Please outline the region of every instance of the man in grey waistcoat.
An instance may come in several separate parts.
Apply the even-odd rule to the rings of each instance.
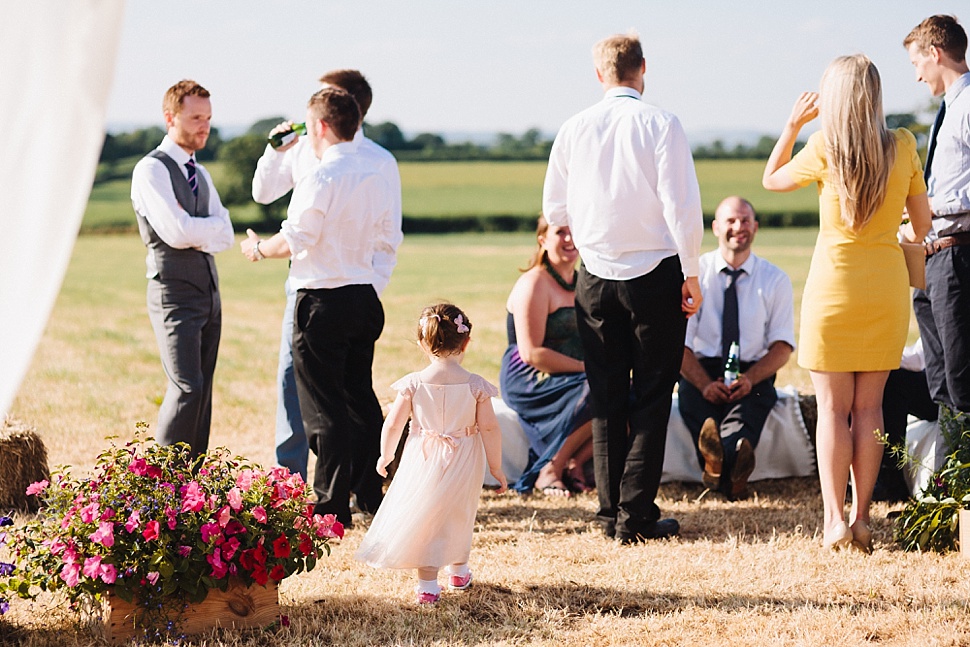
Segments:
[[[160,408],[156,439],[163,446],[185,441],[195,456],[207,450],[211,418],[212,383],[221,332],[221,303],[216,266],[212,255],[230,248],[234,241],[228,212],[221,202],[208,172],[195,161],[195,152],[205,147],[210,132],[211,106],[208,91],[194,81],[183,80],[168,89],[162,102],[167,134],[159,146],[138,162],[133,171],[131,196],[141,236],[147,248],[147,308],[159,347],[162,364],[168,379],[168,386]]]

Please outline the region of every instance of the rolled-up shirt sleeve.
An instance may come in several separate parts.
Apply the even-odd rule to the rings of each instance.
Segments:
[[[210,186],[209,217],[193,217],[177,202],[168,170],[162,162],[149,156],[138,162],[133,171],[131,197],[135,211],[144,216],[160,239],[168,245],[177,249],[191,248],[210,253],[217,253],[233,246],[233,234],[228,210],[222,205],[207,171],[199,165],[200,174]]]
[[[766,347],[770,347],[772,343],[779,341],[787,343],[793,349],[795,348],[793,290],[790,278],[783,272],[779,272],[771,287],[765,291],[768,314],[765,336]]]
[[[329,184],[317,182],[315,178],[308,178],[298,183],[294,190],[287,213],[287,217],[281,226],[281,232],[288,244],[292,257],[299,257],[319,241],[325,216],[324,206],[329,202]]]
[[[380,169],[380,174],[386,185],[389,198],[389,209],[381,220],[381,224],[375,244],[373,262],[375,278],[373,285],[379,297],[388,286],[393,269],[397,261],[397,249],[403,241],[401,184],[399,171],[396,162],[390,161]]]
[[[672,116],[663,136],[657,143],[657,192],[663,207],[663,215],[678,251],[684,276],[697,276],[699,272],[699,258],[703,232],[703,221],[699,187],[687,137],[679,121]]]
[[[281,153],[267,145],[262,156],[258,160],[252,183],[252,196],[254,201],[261,204],[268,204],[278,199],[294,188],[293,162],[296,154],[296,147]]]

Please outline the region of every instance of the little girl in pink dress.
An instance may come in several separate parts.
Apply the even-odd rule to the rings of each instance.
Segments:
[[[484,379],[460,367],[470,336],[471,324],[460,309],[448,303],[425,307],[418,325],[418,343],[430,358],[430,365],[422,371],[409,374],[391,385],[399,392],[383,425],[377,471],[385,477],[406,422],[411,418],[410,430],[396,475],[354,558],[375,567],[418,570],[417,603],[432,604],[439,600],[438,570],[447,565],[449,590],[462,590],[470,587],[472,576],[468,566],[474,524],[486,465],[499,484],[500,494],[508,487],[501,465],[501,434],[490,400],[498,390]]]

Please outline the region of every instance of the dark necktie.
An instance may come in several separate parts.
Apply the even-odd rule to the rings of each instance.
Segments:
[[[185,164],[187,171],[187,179],[194,195],[198,196],[198,181],[196,165],[194,159],[190,158]]]
[[[924,171],[924,180],[928,182],[931,172],[931,166],[933,159],[937,142],[937,136],[946,112],[946,105],[945,101],[941,101],[940,107],[936,116],[930,138]]]
[[[739,276],[744,273],[743,269],[732,270],[729,266],[720,270],[728,276],[728,284],[724,292],[724,301],[722,323],[722,361],[727,360],[731,343],[736,341],[739,345],[739,311],[736,284]]]

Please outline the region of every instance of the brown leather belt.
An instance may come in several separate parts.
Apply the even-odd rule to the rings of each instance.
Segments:
[[[929,257],[945,249],[956,246],[960,246],[970,244],[970,232],[961,232],[951,235],[942,237],[935,240],[924,245],[925,252],[925,256]]]

